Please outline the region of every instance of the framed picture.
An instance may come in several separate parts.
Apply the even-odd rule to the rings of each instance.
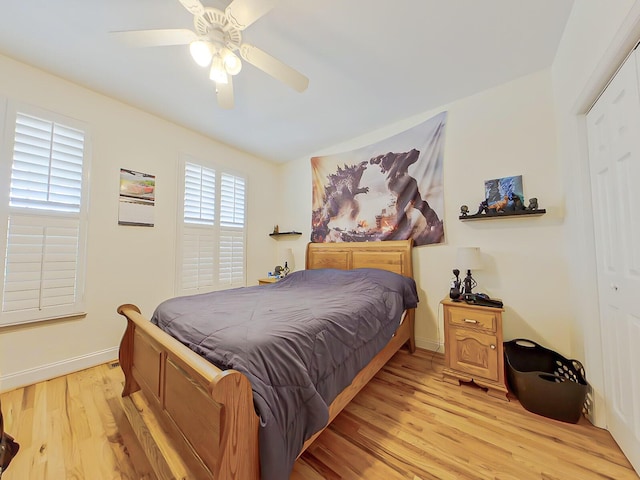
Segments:
[[[155,175],[143,173],[121,168],[120,173],[119,217],[117,222],[121,225],[146,226],[149,227],[154,227],[155,182]]]
[[[488,207],[492,207],[497,210],[514,210],[516,205],[524,206],[524,196],[523,192],[522,175],[517,176],[512,176],[489,180],[485,180],[485,197]]]

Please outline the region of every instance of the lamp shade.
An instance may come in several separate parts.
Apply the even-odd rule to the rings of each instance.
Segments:
[[[483,265],[479,247],[460,247],[457,251],[457,257],[456,262],[458,267],[465,270],[477,270],[482,269]]]

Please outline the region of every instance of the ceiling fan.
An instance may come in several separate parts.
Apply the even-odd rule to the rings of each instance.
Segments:
[[[194,31],[186,29],[166,29],[111,32],[130,45],[142,47],[182,45],[190,45],[190,52],[195,62],[202,67],[209,67],[209,78],[215,82],[218,102],[222,108],[231,109],[234,105],[232,77],[241,71],[242,63],[237,54],[244,60],[299,92],[303,92],[308,87],[309,79],[299,72],[255,46],[242,42],[242,31],[267,13],[274,7],[278,0],[234,0],[222,11],[218,9],[204,6],[200,0],[178,0],[194,17]]]

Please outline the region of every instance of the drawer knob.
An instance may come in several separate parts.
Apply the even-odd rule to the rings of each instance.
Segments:
[[[494,350],[496,349],[496,345],[492,344],[491,343],[490,347],[493,351]]]
[[[480,323],[476,320],[472,319],[466,319],[465,317],[464,322],[467,323],[475,324]]]

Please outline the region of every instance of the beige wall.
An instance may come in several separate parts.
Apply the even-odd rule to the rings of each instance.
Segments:
[[[274,165],[136,109],[0,55],[0,101],[10,99],[38,106],[85,122],[89,127],[92,146],[86,294],[87,316],[81,319],[53,321],[18,327],[0,328],[0,390],[47,378],[116,358],[118,345],[125,323],[115,311],[120,303],[136,303],[149,317],[156,305],[174,293],[178,158],[184,152],[198,158],[209,159],[248,176],[248,284],[254,284],[272,268],[277,244],[268,236],[277,220],[278,197],[272,194],[272,186],[277,184],[278,170]],[[157,183],[155,228],[117,226],[119,173],[121,167],[155,174]]]
[[[603,379],[595,262],[586,134],[583,115],[595,100],[622,61],[640,37],[640,2],[632,0],[622,0],[615,2],[575,2],[552,68],[555,113],[558,141],[557,157],[561,170],[567,208],[566,217],[566,256],[571,274],[571,288],[566,291],[570,299],[573,312],[575,334],[572,339],[572,349],[576,358],[584,359],[588,380],[594,389],[595,409],[593,420],[597,425],[604,426],[606,421],[597,407],[603,402]]]
[[[438,302],[448,294],[449,283],[455,263],[456,248],[460,246],[480,246],[486,268],[474,274],[478,284],[478,290],[503,299],[506,307],[504,331],[506,339],[521,337],[533,339],[570,356],[572,339],[570,308],[565,293],[569,278],[564,256],[564,211],[562,186],[557,161],[550,71],[543,71],[406,120],[365,136],[325,150],[318,155],[350,150],[378,141],[415,125],[443,110],[448,110],[444,156],[445,213],[446,244],[415,248],[414,266],[421,299],[417,313],[416,335],[418,346],[442,351],[442,313]],[[484,196],[484,179],[523,174],[525,197],[538,197],[541,208],[547,208],[546,216],[463,222],[458,220],[460,205],[467,204],[474,212]],[[309,157],[282,166],[286,219],[305,233],[296,248],[297,258],[303,259],[303,244],[310,235],[311,178]]]

